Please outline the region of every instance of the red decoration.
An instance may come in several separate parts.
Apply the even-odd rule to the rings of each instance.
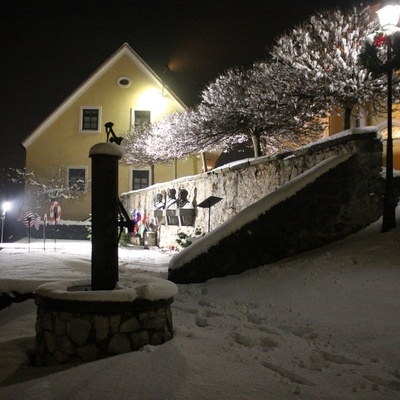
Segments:
[[[386,35],[385,37],[384,33],[379,33],[375,36],[374,40],[373,45],[377,47],[380,47],[384,45],[386,41]]]

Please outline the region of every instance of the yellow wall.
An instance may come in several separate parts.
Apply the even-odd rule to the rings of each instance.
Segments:
[[[393,108],[392,119],[393,131],[392,129],[393,141],[393,165],[395,170],[400,170],[400,106],[394,104]],[[379,131],[384,130],[385,132],[387,125],[387,119],[386,115],[380,116],[368,116],[368,112],[363,122],[365,126],[377,126]],[[343,130],[343,116],[333,114],[329,119],[329,126],[327,130],[330,136],[340,132]],[[385,166],[386,164],[386,142],[387,141],[383,140],[383,154],[382,165]]]
[[[91,161],[88,156],[90,148],[97,143],[106,141],[106,136],[104,124],[110,121],[114,123],[113,129],[117,136],[122,136],[130,129],[131,109],[151,111],[152,123],[158,120],[168,113],[183,110],[182,106],[168,92],[163,90],[162,86],[147,76],[127,55],[123,55],[116,63],[103,73],[95,83],[90,87],[78,98],[48,127],[27,147],[26,166],[27,171],[34,171],[36,177],[47,177],[43,180],[54,176],[60,168],[73,167],[86,167],[88,172],[87,179],[91,179]],[[62,220],[82,220],[89,216],[91,208],[91,197],[89,191],[79,201],[70,201],[59,199],[62,209]],[[80,133],[80,113],[83,106],[101,106],[101,133]],[[178,163],[178,177],[196,174],[202,172],[197,157],[191,157],[187,161]],[[131,190],[131,171],[134,167],[120,166],[119,189],[120,193]],[[155,183],[173,179],[173,171],[172,166],[161,166],[155,168]],[[132,84],[127,88],[120,87],[117,82],[120,76],[130,77]],[[39,213],[47,213],[51,204],[44,204]],[[64,183],[67,184],[67,176]]]

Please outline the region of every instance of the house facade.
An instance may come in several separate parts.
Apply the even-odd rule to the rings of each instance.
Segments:
[[[376,126],[382,141],[383,149],[382,166],[386,166],[386,151],[387,129],[387,119],[386,115],[374,116],[372,112],[368,112],[368,110],[354,110],[351,121],[351,128],[354,128],[370,126]],[[397,104],[393,106],[392,123],[393,151],[393,166],[395,170],[400,170],[400,108]],[[343,131],[343,116],[332,113],[328,121],[328,124],[324,134],[325,137],[332,136]]]
[[[88,155],[91,147],[96,144],[107,141],[105,123],[112,122],[115,135],[122,137],[136,124],[155,123],[169,113],[184,111],[186,107],[179,99],[135,52],[126,43],[113,55],[69,97],[38,127],[22,143],[26,150],[26,172],[33,172],[37,180],[45,184],[58,175],[64,185],[76,188],[78,196],[73,200],[58,198],[51,199],[58,202],[62,210],[61,219],[79,221],[88,218],[91,211],[91,195],[89,182],[91,178],[91,161]],[[184,176],[202,173],[201,157],[193,156],[184,161],[178,161],[172,165],[156,165],[153,170],[149,167],[120,164],[119,175],[119,193],[138,189]],[[43,201],[40,205],[33,206],[34,199],[27,198],[27,206],[42,215],[49,212],[51,200]]]

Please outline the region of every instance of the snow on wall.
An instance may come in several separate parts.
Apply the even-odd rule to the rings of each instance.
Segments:
[[[235,274],[309,250],[320,247],[333,241],[338,240],[358,231],[376,220],[380,217],[382,208],[381,193],[371,191],[375,185],[371,176],[360,163],[357,155],[342,154],[323,161],[241,212],[173,257],[169,265],[169,279],[177,283],[186,283],[203,282],[212,278]]]
[[[228,164],[210,172],[154,185],[148,188],[122,194],[121,199],[129,213],[136,209],[147,212],[148,220],[152,220],[154,205],[153,200],[157,193],[167,192],[169,188],[186,189],[189,193],[189,199],[196,210],[195,226],[204,232],[208,231],[209,209],[195,207],[202,201],[210,196],[222,197],[222,201],[212,207],[210,215],[210,226],[212,230],[219,226],[249,206],[324,160],[340,154],[359,154],[360,163],[366,165],[373,176],[381,171],[382,155],[382,144],[378,137],[376,126],[349,130],[333,136],[328,139],[326,138],[292,152],[243,160]],[[189,235],[193,233],[194,227],[158,226],[158,245],[162,247],[176,245],[176,235],[179,230],[185,232]]]

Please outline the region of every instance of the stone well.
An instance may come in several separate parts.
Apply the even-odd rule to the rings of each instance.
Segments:
[[[35,296],[35,302],[38,307],[36,326],[36,351],[33,363],[38,366],[44,366],[67,363],[92,361],[110,356],[138,350],[146,345],[159,345],[171,339],[173,335],[172,316],[170,306],[177,291],[176,285],[167,280],[140,275],[136,275],[132,281],[121,284],[114,290],[103,290],[91,291],[91,280],[65,281],[44,284],[38,287]]]

